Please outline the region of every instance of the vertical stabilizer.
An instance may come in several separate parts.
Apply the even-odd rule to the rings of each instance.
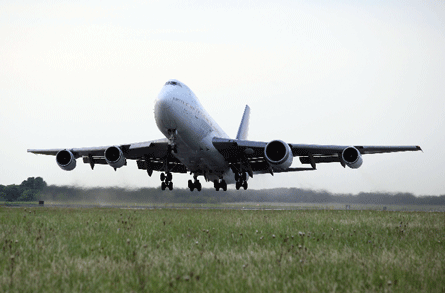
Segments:
[[[237,134],[236,139],[240,139],[243,140],[247,139],[248,133],[249,122],[250,114],[250,107],[247,105],[246,105],[239,129]]]

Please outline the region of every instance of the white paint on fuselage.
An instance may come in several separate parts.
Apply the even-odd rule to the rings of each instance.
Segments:
[[[176,145],[177,152],[172,154],[193,173],[204,175],[207,180],[211,181],[222,178],[228,183],[235,183],[234,175],[229,166],[221,154],[217,151],[213,145],[212,140],[215,137],[229,138],[228,136],[207,112],[202,106],[195,94],[184,84],[176,80],[171,79],[167,82],[162,89],[157,98],[154,111],[156,123],[160,131],[169,139],[171,143]],[[174,130],[174,139],[172,142],[170,132]]]

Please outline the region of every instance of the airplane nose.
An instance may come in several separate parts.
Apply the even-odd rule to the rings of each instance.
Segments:
[[[175,117],[174,113],[172,106],[172,97],[169,95],[165,93],[160,93],[156,101],[155,106],[155,118],[158,125],[158,127],[160,127],[168,129],[174,129],[176,128]]]
[[[168,111],[168,110],[171,106],[169,105],[171,104],[170,102],[171,98],[167,95],[164,93],[160,93],[157,98],[155,104],[155,112],[160,113]]]

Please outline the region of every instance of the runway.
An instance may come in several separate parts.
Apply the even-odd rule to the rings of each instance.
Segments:
[[[80,208],[129,209],[145,209],[149,210],[160,209],[195,209],[199,210],[206,209],[231,210],[257,210],[261,211],[276,210],[326,210],[367,211],[367,210],[388,212],[393,211],[428,212],[445,212],[445,206],[435,205],[389,205],[367,204],[350,204],[328,203],[321,204],[317,203],[312,204],[308,203],[282,203],[274,202],[258,203],[252,202],[238,203],[204,204],[191,203],[193,204],[177,203],[143,203],[103,202],[58,202],[50,201],[42,204],[34,203],[22,203],[18,202],[8,203],[4,203],[0,206],[7,207],[27,207],[31,208],[35,207],[56,208]]]

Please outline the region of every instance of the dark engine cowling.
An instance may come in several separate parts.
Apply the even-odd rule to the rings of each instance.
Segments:
[[[293,161],[293,157],[292,152],[288,144],[280,140],[275,140],[268,143],[264,149],[265,157],[268,163],[275,169],[284,170],[288,169],[291,165]]]
[[[69,171],[73,170],[76,166],[76,160],[72,152],[68,150],[60,150],[56,155],[56,161],[59,167],[64,170]]]
[[[126,159],[122,151],[119,147],[115,146],[110,146],[112,147],[109,147],[105,150],[104,155],[106,161],[111,167],[115,168],[119,168],[126,164]]]
[[[362,157],[359,151],[354,147],[351,146],[344,149],[341,155],[343,160],[347,166],[353,169],[357,169],[358,168],[362,165],[363,161]]]

